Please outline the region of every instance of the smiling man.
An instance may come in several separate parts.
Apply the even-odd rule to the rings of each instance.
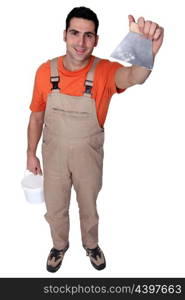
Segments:
[[[68,29],[64,31],[64,41],[66,41],[66,51],[65,62],[69,64],[73,70],[75,64],[78,70],[79,67],[82,68],[87,64],[92,53],[94,47],[97,45],[98,41],[98,36],[96,32],[95,25],[93,21],[80,18],[72,18],[69,24],[69,25]]]
[[[69,208],[72,185],[75,190],[79,209],[82,243],[93,267],[99,270],[105,269],[106,263],[104,253],[99,246],[98,233],[98,226],[99,218],[96,206],[98,194],[102,187],[102,183],[104,132],[104,125],[111,97],[115,93],[120,93],[130,86],[144,83],[151,71],[139,66],[126,67],[116,62],[98,58],[92,55],[93,49],[98,45],[98,37],[97,33],[99,24],[96,14],[87,7],[76,7],[68,14],[63,37],[66,44],[66,54],[50,60],[42,64],[36,72],[32,101],[30,106],[31,112],[28,129],[27,169],[36,174],[42,174],[39,158],[35,154],[43,130],[42,150],[44,181],[44,193],[47,212],[45,216],[50,226],[53,245],[47,259],[47,271],[56,272],[61,266],[65,253],[69,246]],[[163,40],[163,29],[157,24],[140,17],[138,21],[139,30],[146,37],[152,39],[153,57],[158,52]],[[129,25],[136,20],[129,14]]]

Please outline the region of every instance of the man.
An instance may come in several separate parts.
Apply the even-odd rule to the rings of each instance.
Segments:
[[[69,206],[72,184],[75,188],[79,208],[82,244],[93,266],[98,270],[104,269],[106,265],[105,257],[98,243],[98,215],[96,207],[96,201],[102,185],[104,126],[110,100],[114,93],[120,93],[130,86],[144,83],[151,71],[139,66],[124,67],[119,63],[97,58],[91,55],[98,42],[97,32],[99,23],[96,14],[87,7],[75,7],[68,15],[66,21],[66,27],[63,38],[66,43],[66,54],[46,62],[39,67],[36,74],[32,102],[30,106],[31,112],[28,129],[27,169],[36,174],[42,174],[40,163],[36,155],[37,146],[43,130],[42,150],[44,178],[44,193],[47,212],[45,216],[50,226],[53,246],[47,259],[47,270],[54,273],[60,268],[65,253],[69,246]],[[152,40],[152,49],[154,58],[163,41],[163,28],[151,21],[145,21],[142,16],[138,20],[139,31],[146,37]],[[129,25],[136,20],[129,14]]]

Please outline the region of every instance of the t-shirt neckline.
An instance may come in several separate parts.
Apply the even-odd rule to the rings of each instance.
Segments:
[[[58,59],[58,67],[59,71],[60,71],[65,74],[68,75],[74,75],[76,74],[85,72],[86,69],[88,71],[90,68],[93,62],[95,57],[92,54],[90,58],[90,59],[87,65],[84,67],[80,69],[73,71],[72,71],[65,69],[64,65],[63,64],[63,57],[65,56],[59,56]]]

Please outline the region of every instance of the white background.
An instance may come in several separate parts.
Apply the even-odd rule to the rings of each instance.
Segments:
[[[0,7],[1,17],[1,112],[0,123],[1,133],[0,164],[1,168],[0,211],[0,255],[1,259],[0,276],[5,277],[176,277],[185,277],[185,244],[184,240],[185,212],[185,125],[184,68],[184,16],[183,1],[136,0],[128,1],[101,1],[97,0],[85,1],[60,0],[14,1],[6,0]],[[103,187],[98,198],[98,208],[100,219],[99,233],[101,246],[106,256],[107,268],[100,272],[93,269],[81,244],[78,210],[74,190],[72,194],[70,212],[71,225],[70,232],[70,248],[66,254],[61,269],[55,274],[47,273],[45,266],[47,257],[52,244],[48,225],[44,218],[45,208],[44,204],[33,206],[26,202],[20,183],[26,166],[27,128],[30,113],[29,106],[31,102],[35,73],[39,65],[51,58],[65,54],[65,45],[62,39],[66,16],[74,6],[86,5],[96,12],[100,21],[99,33],[100,37],[99,46],[95,48],[94,55],[112,60],[109,55],[128,32],[128,14],[133,14],[136,19],[141,16],[158,23],[165,28],[164,42],[156,58],[154,69],[148,80],[142,85],[135,86],[120,95],[114,95],[111,101],[105,126],[104,167]],[[41,160],[40,144],[37,155]]]

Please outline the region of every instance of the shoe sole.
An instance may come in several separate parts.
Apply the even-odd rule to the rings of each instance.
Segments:
[[[53,273],[58,271],[61,266],[62,262],[60,263],[59,264],[59,265],[55,267],[53,267],[48,265],[46,266],[47,270],[48,271]]]
[[[102,264],[98,266],[91,261],[92,266],[97,270],[102,270],[106,267],[106,263]]]

